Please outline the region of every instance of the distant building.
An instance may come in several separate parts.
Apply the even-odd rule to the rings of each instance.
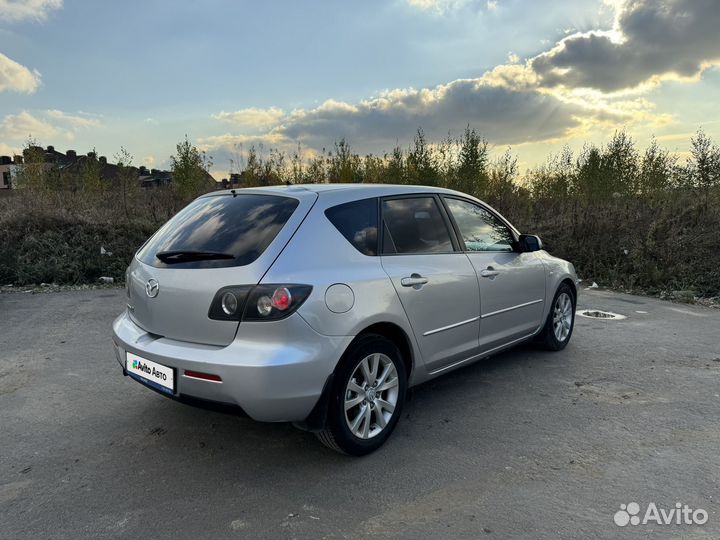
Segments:
[[[14,182],[17,172],[18,165],[22,164],[22,156],[16,156],[13,158],[9,156],[0,156],[0,190],[13,188]]]
[[[229,179],[223,178],[218,184],[218,189],[237,189],[247,187],[247,181],[245,177],[245,173],[244,172],[240,173],[232,173],[229,175]]]
[[[20,166],[31,161],[38,162],[41,155],[42,162],[48,167],[55,167],[60,173],[80,175],[88,163],[96,160],[99,165],[99,172],[102,179],[109,182],[117,181],[121,168],[116,164],[110,163],[105,156],[98,156],[94,151],[78,155],[75,150],[68,150],[64,153],[57,151],[52,145],[45,148],[37,146],[31,146],[23,150],[23,156],[16,156],[12,158],[8,156],[0,156],[0,189],[8,189],[14,186],[14,180]],[[137,172],[138,184],[142,187],[156,187],[170,184],[172,180],[172,172],[156,169],[148,170],[145,166],[131,168]]]
[[[140,185],[145,188],[158,187],[170,184],[172,181],[172,174],[170,171],[166,171],[155,169],[148,170],[144,165],[138,168],[138,174]]]

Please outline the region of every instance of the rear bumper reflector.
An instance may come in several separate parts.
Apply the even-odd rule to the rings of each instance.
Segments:
[[[215,382],[223,382],[220,376],[214,374],[210,374],[189,370],[184,370],[184,376],[186,377],[208,381]]]

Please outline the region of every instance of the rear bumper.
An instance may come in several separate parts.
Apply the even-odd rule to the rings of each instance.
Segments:
[[[174,399],[187,402],[201,400],[239,407],[254,420],[274,422],[285,421],[299,422],[305,420],[319,399],[325,382],[334,369],[337,361],[351,340],[351,336],[324,336],[317,333],[297,314],[276,322],[241,323],[234,341],[225,347],[198,344],[158,337],[143,330],[124,312],[113,322],[114,346],[117,359],[124,371],[126,351],[175,369],[176,385]],[[223,382],[206,381],[184,376],[184,369],[218,375]]]

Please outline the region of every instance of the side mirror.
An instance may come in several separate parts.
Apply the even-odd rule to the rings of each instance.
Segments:
[[[534,235],[530,235],[522,234],[519,239],[520,252],[533,252],[538,251],[543,249],[542,242],[538,236]]]

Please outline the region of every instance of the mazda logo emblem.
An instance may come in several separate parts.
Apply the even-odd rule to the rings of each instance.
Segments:
[[[159,285],[158,281],[154,279],[149,279],[145,286],[145,290],[148,297],[153,298],[157,296],[159,292]]]

